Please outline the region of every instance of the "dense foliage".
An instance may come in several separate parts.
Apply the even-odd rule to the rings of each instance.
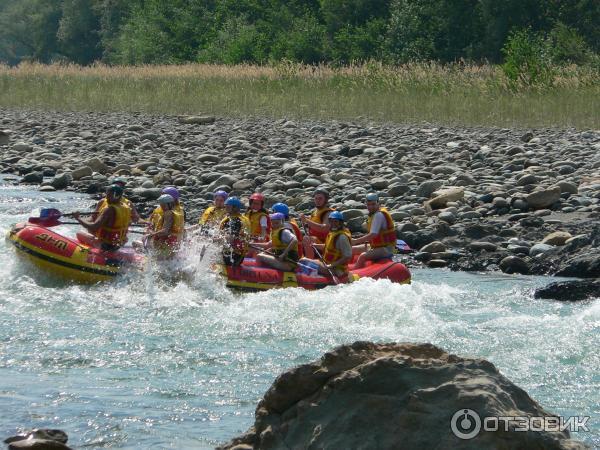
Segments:
[[[596,22],[600,14],[600,1],[594,0],[210,0],[0,0],[0,60],[12,64],[25,60],[45,62],[68,61],[85,65],[99,60],[113,64],[205,62],[233,64],[245,62],[264,64],[285,60],[307,63],[346,64],[361,61],[376,60],[392,64],[423,60],[446,62],[461,60],[501,62],[508,53],[526,55],[524,40],[531,38],[531,50],[541,46],[548,50],[553,63],[585,63],[600,50],[600,29]]]

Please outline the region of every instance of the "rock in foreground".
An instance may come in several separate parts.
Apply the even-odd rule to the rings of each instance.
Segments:
[[[451,430],[452,417],[463,409],[471,409],[483,417],[509,416],[552,417],[522,390],[500,374],[494,365],[484,360],[458,357],[430,344],[377,344],[366,342],[357,342],[351,345],[341,346],[324,355],[319,361],[297,367],[279,376],[257,406],[255,424],[247,433],[222,446],[220,450],[265,449],[347,449],[352,448],[375,449],[529,449],[584,449],[585,445],[570,439],[568,432],[506,432],[502,425],[499,432],[482,431],[471,440],[460,440]],[[509,429],[514,429],[515,423],[509,423]]]

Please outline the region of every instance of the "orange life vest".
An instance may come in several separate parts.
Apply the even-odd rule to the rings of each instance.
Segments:
[[[394,249],[396,242],[396,232],[394,222],[386,208],[381,207],[377,212],[380,212],[385,216],[386,222],[386,229],[380,229],[379,233],[370,243],[370,247],[373,248],[387,247],[390,246]],[[373,218],[376,212],[371,214],[370,213],[367,223],[367,227],[369,234],[370,232]]]
[[[328,213],[332,212],[334,210],[327,206],[314,210],[309,219],[314,222],[321,224],[325,223],[323,217]],[[317,238],[318,243],[324,243],[328,235],[328,231],[321,231],[315,230],[309,227],[309,235]]]

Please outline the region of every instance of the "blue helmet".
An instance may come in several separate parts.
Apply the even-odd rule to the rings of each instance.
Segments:
[[[225,202],[226,207],[228,205],[238,209],[242,209],[243,205],[239,198],[235,197],[229,197]]]
[[[337,220],[344,222],[344,218],[342,212],[338,211],[332,211],[327,218]]]
[[[272,206],[272,211],[275,213],[280,213],[287,217],[289,216],[289,208],[286,204],[282,203],[277,203]]]

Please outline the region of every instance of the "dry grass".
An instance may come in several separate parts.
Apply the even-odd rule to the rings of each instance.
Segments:
[[[272,67],[246,65],[230,66],[192,64],[177,66],[92,66],[23,64],[17,67],[0,66],[0,106],[62,110],[141,111],[152,113],[182,114],[203,112],[229,116],[260,115],[279,117],[338,119],[366,119],[395,122],[429,122],[443,124],[517,126],[574,126],[580,128],[599,128],[600,114],[600,74],[590,69],[571,67],[558,69],[553,88],[544,90],[526,90],[515,92],[508,88],[500,69],[495,66],[416,64],[394,67],[374,63],[338,68],[325,65],[315,67],[284,62]]]

